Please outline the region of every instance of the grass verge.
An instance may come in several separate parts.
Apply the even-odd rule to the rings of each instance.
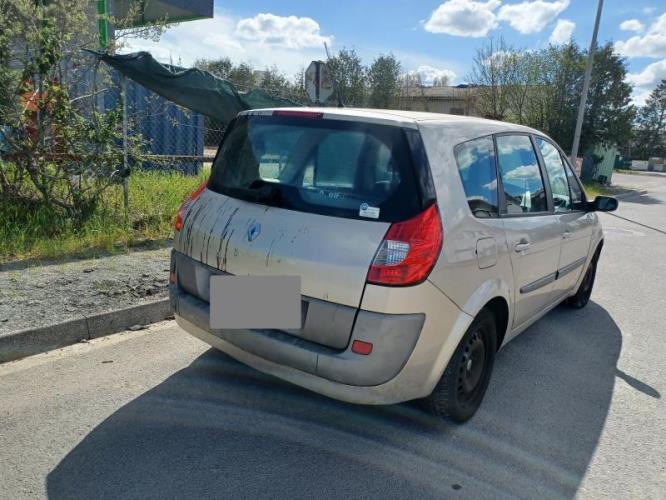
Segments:
[[[43,259],[47,260],[74,256],[89,257],[102,254],[124,252],[130,247],[141,245],[151,241],[168,239],[173,236],[173,223],[179,204],[207,178],[209,169],[203,169],[199,176],[186,176],[176,172],[134,171],[129,181],[129,221],[124,216],[122,186],[114,186],[104,193],[101,203],[91,218],[78,228],[74,227],[66,218],[48,211],[44,206],[32,204],[0,203],[0,263],[27,258]]]
[[[617,194],[617,189],[614,189],[596,182],[583,182],[584,186],[588,199],[593,200],[596,196],[601,195],[612,196],[613,194]]]

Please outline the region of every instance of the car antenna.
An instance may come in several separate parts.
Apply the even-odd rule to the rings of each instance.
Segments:
[[[332,71],[331,71],[334,81],[335,89],[337,97],[338,105],[339,109],[344,107],[344,103],[342,101],[338,83],[337,78],[334,72]],[[323,41],[327,59],[327,63],[330,62],[331,57],[330,56],[329,50],[326,41]]]

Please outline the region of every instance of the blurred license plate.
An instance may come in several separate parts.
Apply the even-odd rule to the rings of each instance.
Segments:
[[[277,329],[284,330],[301,328],[301,276],[210,276],[210,328],[215,329]]]

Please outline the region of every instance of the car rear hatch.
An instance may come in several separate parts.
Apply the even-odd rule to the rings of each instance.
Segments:
[[[304,307],[304,328],[288,333],[334,348],[342,349],[347,345],[357,310],[360,305],[369,268],[391,224],[411,218],[420,213],[434,198],[432,186],[427,168],[418,130],[398,125],[378,124],[326,116],[320,113],[278,111],[268,115],[241,115],[229,127],[212,168],[207,188],[183,209],[181,230],[176,235],[175,249],[211,269],[236,275],[300,275]],[[197,272],[188,271],[185,289],[207,301],[207,283],[192,283],[192,277]],[[209,274],[199,271],[198,281],[207,281]]]

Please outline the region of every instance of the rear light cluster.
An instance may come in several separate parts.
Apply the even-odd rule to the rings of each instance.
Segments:
[[[427,278],[435,264],[443,243],[443,232],[437,204],[430,207],[415,217],[406,221],[391,224],[378,250],[368,272],[367,283],[382,285],[402,286],[418,284]]]
[[[208,180],[206,180],[191,195],[183,202],[178,210],[176,220],[174,226],[176,231],[181,231],[183,224],[183,213],[186,208],[206,189]]]

